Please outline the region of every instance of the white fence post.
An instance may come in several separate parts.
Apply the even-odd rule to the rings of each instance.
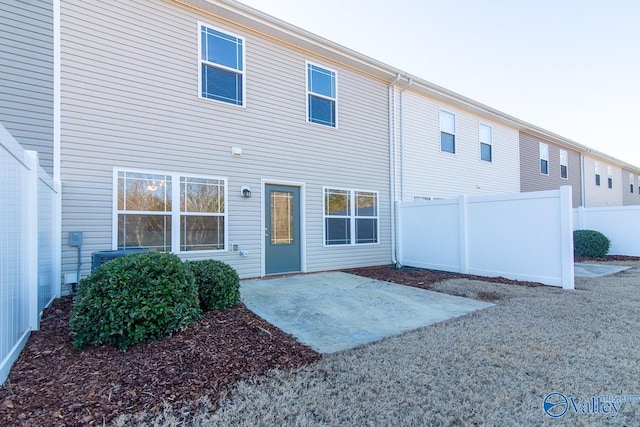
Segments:
[[[459,232],[459,272],[463,274],[468,274],[468,229],[467,206],[467,196],[463,195],[458,197]]]
[[[24,200],[25,206],[25,220],[26,226],[24,230],[25,249],[24,258],[24,263],[25,269],[24,273],[25,283],[28,290],[27,311],[31,330],[39,330],[38,295],[38,185],[38,152],[27,150],[25,156],[29,169],[27,183],[27,193]]]
[[[573,222],[572,199],[572,186],[562,186],[560,189],[560,211],[561,219],[560,224],[561,230],[560,234],[561,246],[562,268],[562,285],[563,289],[575,289],[574,278],[574,264],[573,241]]]

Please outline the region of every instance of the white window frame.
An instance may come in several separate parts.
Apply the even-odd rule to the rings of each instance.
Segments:
[[[380,197],[378,191],[328,186],[323,186],[322,190],[323,228],[323,247],[330,247],[361,246],[380,245]],[[326,227],[326,218],[348,218],[350,225],[350,243],[340,244],[327,244]],[[326,190],[344,191],[349,192],[350,213],[346,216],[326,215]],[[376,219],[376,235],[377,241],[368,243],[356,243],[356,219]],[[356,193],[370,193],[375,194],[376,200],[376,216],[356,216]]]
[[[541,175],[543,175],[548,176],[549,174],[550,167],[549,166],[549,145],[545,143],[540,142],[539,145],[539,158],[538,167]],[[547,169],[546,173],[542,171],[542,161],[546,161],[546,169]]]
[[[635,177],[634,174],[629,173],[630,194],[631,193],[632,195],[634,192]]]
[[[559,150],[560,168],[560,175],[561,179],[568,179],[569,174],[568,165],[568,151],[561,149]],[[562,171],[563,165],[566,169],[566,176],[562,177]]]
[[[601,186],[601,181],[600,166],[600,162],[596,161],[594,163],[595,183],[596,186]]]
[[[222,177],[178,172],[172,172],[132,168],[114,167],[113,172],[112,232],[112,250],[118,250],[118,216],[120,213],[139,214],[145,214],[149,212],[145,211],[122,211],[118,210],[118,172],[171,176],[172,188],[171,194],[172,206],[170,211],[165,211],[164,215],[169,215],[171,219],[171,253],[182,254],[197,254],[220,253],[229,251],[228,236],[228,181],[226,177]],[[221,181],[224,187],[224,212],[215,214],[207,213],[201,213],[205,216],[217,216],[223,218],[224,226],[223,230],[224,234],[223,245],[224,249],[181,251],[180,230],[180,220],[182,216],[189,216],[188,213],[180,211],[181,183],[180,179],[185,177],[190,178],[218,180]]]
[[[313,125],[322,126],[323,128],[336,129],[338,128],[338,78],[339,78],[337,70],[309,61],[305,61],[305,94],[306,116],[306,122]],[[311,66],[316,67],[334,74],[334,98],[325,95],[317,93],[311,91],[309,85],[309,69]],[[315,122],[310,120],[309,96],[310,95],[331,101],[334,103],[334,125],[332,126],[329,124]]]
[[[241,108],[246,108],[246,42],[245,38],[221,28],[199,21],[198,22],[197,28],[198,50],[197,54],[198,58],[198,98],[224,105],[228,105]],[[242,41],[242,70],[231,68],[224,65],[207,61],[202,58],[202,31],[203,27],[222,33],[228,36],[236,38]],[[202,65],[205,64],[219,69],[241,75],[242,77],[242,103],[238,104],[224,101],[203,96],[202,77]]]
[[[440,131],[439,136],[439,140],[438,138],[440,148],[440,152],[455,155],[457,150],[456,151],[457,134],[456,136],[457,124],[457,120],[456,113],[440,108],[439,111],[439,127]],[[442,149],[442,134],[444,133],[453,136],[453,151],[447,151]],[[443,130],[443,113],[446,114],[451,115],[453,119],[453,133]]]
[[[609,189],[613,189],[613,171],[612,166],[608,165],[607,166],[607,176],[608,178],[607,185]]]
[[[494,162],[493,161],[493,149],[492,145],[493,137],[493,126],[483,123],[479,123],[479,138],[480,160],[490,163]],[[490,159],[488,160],[482,158],[482,145],[488,145],[490,152]],[[489,141],[483,141],[483,133],[482,131],[483,127],[488,129],[489,135]]]

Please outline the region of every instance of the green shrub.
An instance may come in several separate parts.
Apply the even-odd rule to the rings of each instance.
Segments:
[[[200,315],[198,295],[193,276],[183,263],[176,255],[158,252],[146,252],[129,255],[109,261],[93,272],[89,277],[82,279],[71,312],[70,326],[74,347],[81,348],[91,345],[111,344],[123,350],[134,344],[157,340],[177,330],[183,330],[195,321]]]
[[[195,277],[195,281],[198,289],[201,309],[206,312],[212,310],[225,308],[233,306],[240,302],[239,279],[238,275],[232,267],[221,261],[208,259],[210,260],[188,261],[187,265]]]
[[[610,244],[610,240],[603,234],[594,230],[574,230],[574,256],[593,257],[600,257],[604,256],[609,252]]]

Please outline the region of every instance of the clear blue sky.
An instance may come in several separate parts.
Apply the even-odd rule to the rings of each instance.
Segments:
[[[243,3],[337,43],[511,115],[640,167],[640,112],[640,0],[490,0],[322,0],[239,0]]]

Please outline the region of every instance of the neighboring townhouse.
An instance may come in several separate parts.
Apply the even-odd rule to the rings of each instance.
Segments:
[[[623,205],[640,205],[640,187],[639,189],[640,181],[640,171],[633,172],[630,168],[622,168],[622,177],[621,184],[622,182],[623,200]]]
[[[94,251],[143,247],[174,252],[186,259],[216,258],[231,264],[243,278],[279,273],[306,272],[391,263],[391,240],[389,156],[389,86],[397,74],[376,62],[235,2],[141,0],[86,2],[61,1],[61,64],[62,100],[61,123],[62,232],[83,231],[82,272],[87,275]],[[63,240],[63,273],[74,273],[77,267],[77,252]]]
[[[623,184],[623,176],[621,167],[609,159],[590,153],[583,156],[584,168],[584,190],[585,192],[584,207],[623,206],[623,194],[624,190],[628,189],[628,180]]]
[[[53,0],[0,2],[0,64],[0,124],[27,150],[38,151],[40,164],[47,173],[53,175],[54,155],[53,130],[54,86],[54,35]]]
[[[582,205],[581,149],[585,148],[558,142],[553,137],[545,138],[521,131],[519,135],[520,155],[520,191],[525,192],[557,189],[562,186],[568,185],[572,187],[573,207],[578,207]]]
[[[416,82],[412,79],[411,84],[400,87],[397,97],[397,125],[395,150],[396,162],[396,200],[411,201],[457,197],[461,195],[481,195],[519,192],[519,160],[518,131],[496,112],[486,107],[468,100],[458,95],[448,94],[442,89],[421,81]]]

